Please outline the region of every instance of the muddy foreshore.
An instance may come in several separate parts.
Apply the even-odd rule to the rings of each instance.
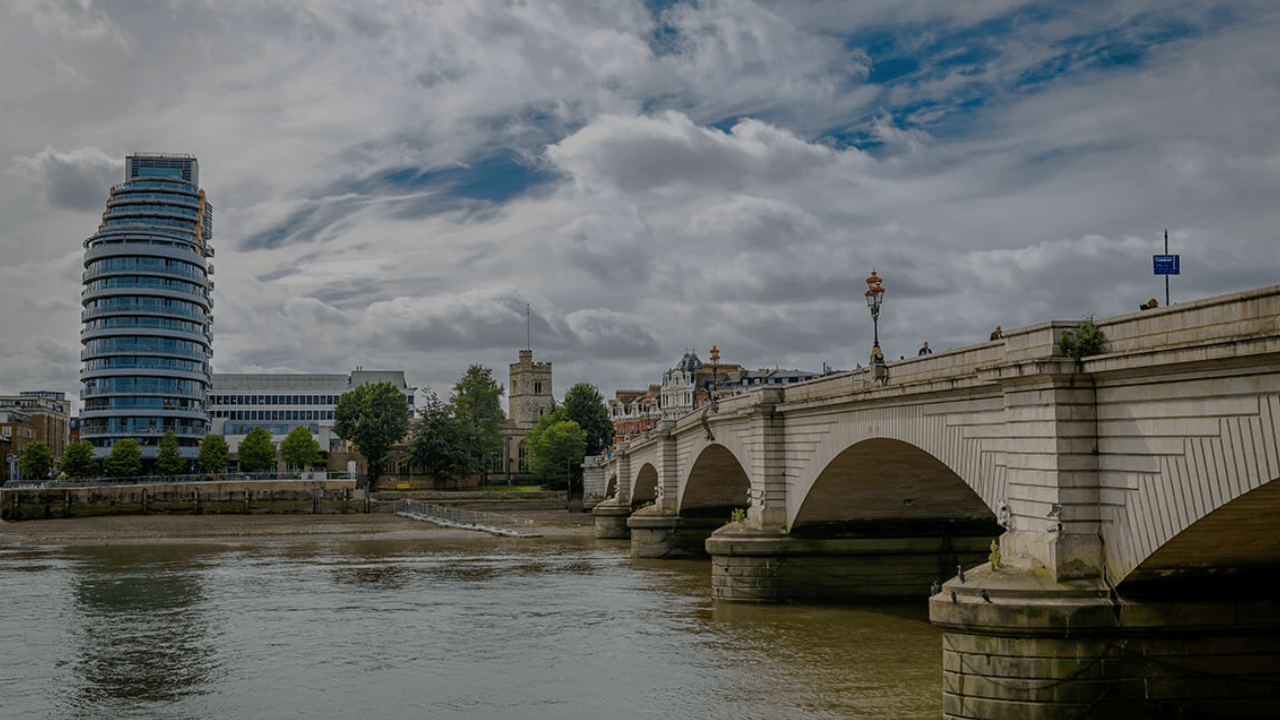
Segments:
[[[304,514],[246,515],[130,515],[0,522],[0,547],[39,544],[145,544],[201,542],[206,541],[221,543],[256,542],[266,538],[301,540],[376,540],[421,539],[475,536],[477,531],[439,527],[433,524],[390,514],[313,515]],[[593,519],[589,513],[572,513],[562,510],[540,510],[522,509],[509,515],[534,521],[533,531],[545,537],[592,537]],[[487,506],[485,512],[501,512]]]

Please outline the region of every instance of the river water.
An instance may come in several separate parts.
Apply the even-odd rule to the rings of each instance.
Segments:
[[[197,544],[7,547],[0,549],[0,718],[148,718],[182,720],[305,718],[584,720],[628,718],[750,719],[845,718],[935,719],[941,716],[941,633],[927,622],[923,598],[917,607],[747,606],[711,602],[707,562],[631,561],[626,542],[573,538],[510,540],[476,534],[475,539],[298,541]]]

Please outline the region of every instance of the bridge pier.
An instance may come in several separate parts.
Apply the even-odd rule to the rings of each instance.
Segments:
[[[1232,600],[1191,598],[1180,592],[1169,592],[1170,602],[1127,598],[1094,579],[1058,583],[1035,561],[1018,559],[1022,564],[992,570],[988,563],[968,571],[965,583],[953,578],[929,601],[931,621],[944,630],[944,717],[994,720],[1079,718],[1280,717],[1280,602],[1257,599]]]
[[[891,532],[885,527],[880,532],[844,533],[828,535],[799,535],[755,528],[748,523],[737,523],[720,528],[705,542],[712,561],[712,597],[717,600],[738,602],[829,601],[883,601],[927,596],[932,583],[954,574],[956,564],[973,565],[987,558],[993,535],[984,527],[976,531],[972,528],[944,533]]]
[[[609,498],[598,504],[592,510],[594,521],[594,537],[598,539],[627,539],[631,537],[631,533],[626,521],[633,510],[629,505],[620,504],[616,498]]]
[[[705,545],[708,537],[727,520],[723,517],[704,517],[681,515],[653,504],[631,514],[626,523],[630,530],[631,544],[631,556],[635,558],[703,558],[707,556]]]

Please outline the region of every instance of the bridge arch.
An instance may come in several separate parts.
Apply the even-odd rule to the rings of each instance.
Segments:
[[[701,449],[681,485],[678,506],[681,516],[716,514],[728,517],[733,508],[746,508],[748,504],[748,494],[751,487],[750,479],[735,454],[722,444],[709,444]]]
[[[914,406],[861,409],[828,416],[819,440],[794,472],[797,478],[787,492],[787,522],[791,526],[820,476],[842,466],[838,464],[849,450],[867,441],[898,442],[932,458],[941,468],[935,466],[933,471],[940,473],[942,468],[971,489],[993,513],[1007,495],[1006,480],[1008,473],[1004,452],[980,437],[966,437],[964,426],[948,423],[948,407]],[[973,397],[967,403],[966,412],[972,417],[982,416],[984,424],[1004,422],[1004,404],[1001,395],[993,394],[988,397]],[[896,447],[871,445],[867,449]]]
[[[995,515],[985,502],[956,472],[930,453],[905,441],[888,438],[870,438],[853,443],[831,458],[806,486],[788,520],[789,529],[796,533],[817,532],[827,533],[888,523],[901,528],[941,523],[962,523],[999,533]]]
[[[1280,571],[1280,536],[1275,527],[1275,508],[1280,506],[1280,478],[1276,478],[1227,502],[1187,526],[1158,548],[1125,576],[1121,581],[1122,587],[1139,590],[1145,585],[1171,580],[1203,583],[1204,579],[1210,577],[1226,579],[1256,577],[1260,574],[1271,576]]]
[[[657,500],[657,491],[659,478],[657,470],[652,463],[644,463],[636,474],[631,496],[631,502],[635,504]]]

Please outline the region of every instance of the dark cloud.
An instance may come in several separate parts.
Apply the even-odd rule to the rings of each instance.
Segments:
[[[113,158],[94,147],[62,152],[47,147],[33,157],[17,159],[19,163],[28,173],[31,180],[44,188],[46,202],[55,207],[79,211],[103,210],[106,202],[106,189],[112,185],[123,181],[123,158]]]

